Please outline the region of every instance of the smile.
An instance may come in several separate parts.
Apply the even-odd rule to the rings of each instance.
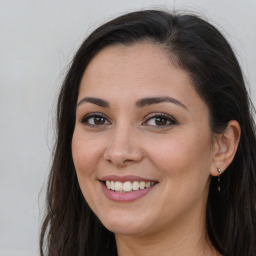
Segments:
[[[133,191],[142,190],[150,187],[154,185],[155,185],[156,182],[140,181],[136,181],[130,182],[132,181],[126,181],[124,182],[107,180],[105,182],[106,187],[110,190],[118,192],[129,192]]]
[[[99,180],[101,184],[103,193],[104,193],[106,197],[112,201],[119,202],[127,202],[136,200],[147,195],[150,191],[154,189],[159,182],[155,180],[150,180],[146,178],[141,177],[132,175],[120,176],[113,175],[109,175],[109,176],[102,177]]]

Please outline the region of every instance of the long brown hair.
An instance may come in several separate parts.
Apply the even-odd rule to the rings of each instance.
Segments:
[[[84,255],[92,256],[117,255],[114,234],[106,229],[91,210],[85,200],[80,190],[73,162],[71,150],[71,143],[75,122],[75,110],[81,78],[88,64],[96,54],[106,46],[117,44],[129,45],[146,40],[163,47],[176,63],[189,74],[198,93],[209,107],[212,132],[222,133],[230,120],[237,120],[241,127],[241,137],[237,152],[233,161],[221,177],[222,189],[218,193],[216,178],[211,179],[207,208],[206,220],[208,235],[214,247],[222,254],[228,256],[256,256],[256,144],[255,123],[252,116],[253,106],[248,95],[241,70],[237,60],[228,42],[216,28],[201,18],[193,15],[181,15],[155,10],[147,10],[130,13],[115,19],[103,25],[97,29],[84,41],[74,57],[70,68],[63,83],[59,96],[57,108],[57,135],[53,161],[48,183],[47,194],[47,206],[45,218],[42,225],[40,245],[41,255],[57,256]]]

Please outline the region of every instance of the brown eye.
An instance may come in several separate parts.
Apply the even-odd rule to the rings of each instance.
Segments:
[[[99,115],[95,114],[90,114],[86,116],[81,120],[81,124],[82,123],[86,125],[91,126],[93,127],[94,126],[98,127],[97,126],[101,127],[102,126],[108,125],[110,124],[109,120],[105,117],[98,114]]]
[[[177,124],[176,118],[175,120],[172,116],[171,116],[164,113],[157,113],[155,114],[151,114],[148,118],[143,124],[145,126],[151,126],[159,128],[167,127],[173,125]]]
[[[155,124],[159,126],[166,125],[168,122],[169,121],[165,118],[161,117],[157,117],[156,119],[155,117]]]
[[[93,119],[93,124],[96,125],[103,125],[105,122],[105,118],[101,117],[95,117],[90,119]]]

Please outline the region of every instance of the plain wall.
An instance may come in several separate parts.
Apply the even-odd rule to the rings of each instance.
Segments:
[[[38,249],[39,229],[44,206],[44,185],[46,181],[51,159],[51,152],[53,145],[53,124],[54,110],[58,90],[68,65],[77,48],[88,33],[105,21],[131,10],[144,9],[148,7],[167,7],[171,9],[185,9],[201,13],[214,22],[224,33],[234,48],[243,69],[254,102],[256,102],[256,33],[255,29],[256,21],[256,0],[241,1],[237,0],[178,0],[174,1],[146,0],[96,0],[92,1],[86,0],[40,0],[0,0],[0,115],[1,119],[0,132],[0,157],[1,161],[0,178],[0,256],[32,256],[39,255]]]

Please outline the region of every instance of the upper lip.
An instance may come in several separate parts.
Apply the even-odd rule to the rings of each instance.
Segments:
[[[145,178],[139,176],[129,175],[122,176],[114,175],[107,175],[109,176],[104,176],[100,178],[100,181],[107,181],[105,180],[114,181],[124,182],[127,181],[138,181],[153,182],[157,182],[156,180]]]

